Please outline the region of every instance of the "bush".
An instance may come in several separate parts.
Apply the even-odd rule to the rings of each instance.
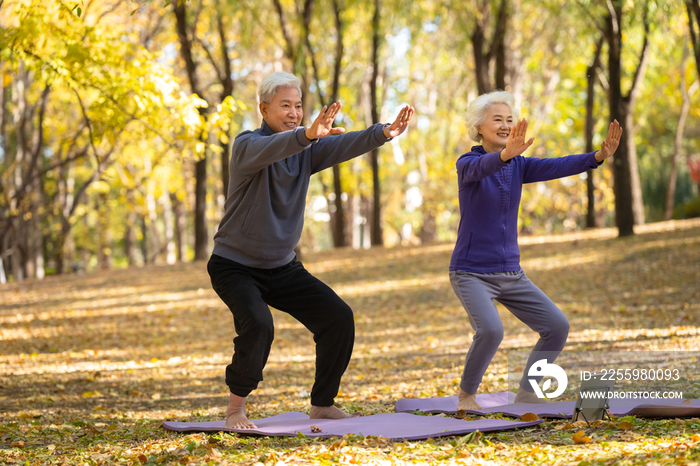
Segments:
[[[687,202],[679,205],[674,209],[673,216],[674,219],[683,219],[700,217],[700,196]]]

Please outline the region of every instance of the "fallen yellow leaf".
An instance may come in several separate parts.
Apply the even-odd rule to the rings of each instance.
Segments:
[[[564,424],[557,424],[559,425],[555,426],[555,430],[567,430],[572,428],[573,426],[571,423],[567,422]]]
[[[575,433],[572,438],[576,444],[584,444],[588,443],[592,441],[592,439],[586,435],[584,431],[580,431],[576,433]]]
[[[537,414],[531,413],[526,413],[521,416],[521,420],[524,422],[530,422],[535,421],[540,419],[540,418]]]
[[[634,425],[630,422],[625,421],[618,424],[618,426],[617,426],[619,430],[630,430],[634,428]]]

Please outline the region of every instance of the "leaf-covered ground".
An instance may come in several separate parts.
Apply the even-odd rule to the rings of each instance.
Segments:
[[[234,434],[178,434],[160,428],[163,420],[222,420],[228,396],[222,375],[232,350],[233,326],[230,314],[211,289],[203,262],[57,277],[0,286],[0,464],[332,464],[554,464],[697,464],[700,459],[700,419],[647,420],[631,418],[600,422],[593,429],[552,420],[530,429],[414,442],[392,442],[371,438],[328,439],[247,437]],[[570,317],[571,332],[567,349],[646,350],[700,350],[700,220],[648,225],[631,238],[618,239],[610,229],[552,237],[522,238],[522,268]],[[337,400],[347,411],[391,412],[397,398],[456,395],[462,362],[473,335],[466,316],[450,287],[447,273],[451,244],[407,248],[333,251],[303,257],[306,268],[333,287],[355,310],[357,332],[355,351]],[[289,411],[307,412],[313,372],[314,350],[310,333],[286,315],[275,310],[276,336],[262,386],[249,398],[249,415],[253,418]],[[502,308],[506,337],[482,385],[482,390],[504,391],[505,349],[530,349],[537,336]]]

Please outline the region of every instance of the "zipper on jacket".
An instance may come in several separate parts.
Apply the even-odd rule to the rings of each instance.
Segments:
[[[507,174],[508,166],[503,172],[503,183],[502,206],[502,216],[503,238],[503,262],[502,271],[505,271],[506,261],[507,261],[506,250],[506,227],[508,204],[507,194],[508,192],[508,178]]]

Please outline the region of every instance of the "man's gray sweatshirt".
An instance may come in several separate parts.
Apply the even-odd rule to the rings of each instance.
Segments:
[[[293,130],[276,133],[263,121],[261,127],[253,131],[244,131],[237,136],[233,144],[230,167],[230,180],[224,215],[215,236],[214,254],[250,267],[269,269],[279,267],[288,263],[295,257],[294,249],[301,236],[309,181],[312,174],[363,154],[382,145],[388,140],[383,133],[384,124],[378,123],[362,131],[350,132],[311,141],[304,134],[305,127],[299,127]]]

